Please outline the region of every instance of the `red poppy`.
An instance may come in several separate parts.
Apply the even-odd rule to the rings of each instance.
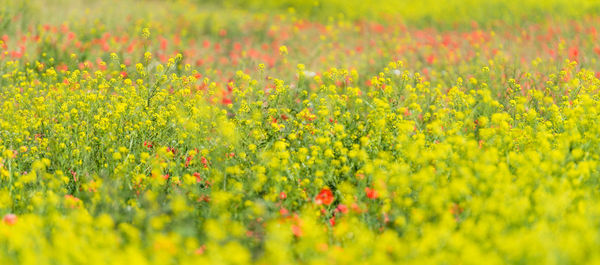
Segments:
[[[193,157],[191,156],[187,156],[185,162],[185,167],[187,168],[190,164]]]
[[[579,55],[579,51],[578,47],[572,46],[568,51],[569,55],[569,59],[573,61],[577,60]]]
[[[334,198],[333,193],[327,188],[323,188],[317,196],[316,195],[315,202],[318,204],[322,204],[329,205],[333,202]]]
[[[280,215],[285,216],[289,214],[289,211],[285,208],[282,207],[279,211]]]
[[[196,249],[194,253],[197,255],[201,255],[205,252],[206,248],[205,244],[204,246],[203,244],[201,247]]]
[[[329,220],[329,222],[331,226],[335,226],[336,222],[335,219],[335,215],[333,218],[332,216]]]
[[[348,212],[348,208],[347,206],[343,204],[339,204],[337,208],[338,211],[344,214],[346,214]]]
[[[6,223],[8,225],[14,225],[17,221],[17,216],[14,214],[6,214],[3,218],[4,223]]]
[[[201,158],[201,163],[202,163],[204,168],[208,168],[208,161],[204,156],[202,157]]]
[[[291,226],[292,232],[296,237],[301,237],[303,233],[301,228],[299,228],[301,227],[297,225],[293,225]]]
[[[232,100],[228,98],[224,97],[221,102],[224,106],[225,105],[232,104]]]
[[[201,177],[200,173],[196,172],[192,175],[196,178],[196,181],[197,183],[202,181],[202,175]]]
[[[365,189],[366,195],[368,198],[372,199],[376,199],[378,196],[378,194],[374,189],[366,187]]]

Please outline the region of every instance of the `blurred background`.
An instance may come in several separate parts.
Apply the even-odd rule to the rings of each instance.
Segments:
[[[102,1],[80,0],[2,0],[0,10],[1,25],[0,29],[4,32],[18,29],[28,24],[33,25],[43,22],[48,23],[59,23],[67,21],[80,21],[82,25],[100,20],[111,26],[116,26],[139,19],[156,20],[166,19],[188,21],[187,25],[182,22],[177,25],[186,29],[199,27],[209,31],[216,26],[206,23],[217,23],[213,18],[220,17],[220,23],[242,23],[247,16],[262,16],[285,15],[303,19],[325,22],[333,20],[374,20],[382,22],[407,23],[412,25],[442,27],[461,27],[475,22],[482,25],[511,25],[537,21],[550,18],[560,20],[579,18],[600,13],[600,1],[590,0],[424,0],[417,1],[401,0],[383,0],[373,1],[351,0],[177,0],[158,1],[154,0],[108,0]],[[10,20],[16,14],[22,15],[22,19],[17,24]],[[221,22],[225,17],[228,22]]]

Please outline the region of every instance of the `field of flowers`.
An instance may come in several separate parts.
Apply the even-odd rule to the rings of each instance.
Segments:
[[[588,0],[432,0],[412,1],[178,0],[162,1],[140,0],[0,0],[0,264],[517,264],[600,264],[600,2]]]

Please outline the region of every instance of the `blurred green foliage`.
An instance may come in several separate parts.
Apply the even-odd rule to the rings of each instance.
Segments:
[[[567,19],[600,13],[600,1],[590,0],[547,0],[543,1],[535,0],[422,0],[418,1],[404,0],[380,0],[376,1],[348,0],[307,1],[303,0],[202,0],[198,3],[208,3],[234,9],[243,9],[262,12],[269,11],[275,14],[285,12],[292,12],[306,18],[325,20],[333,18],[344,18],[353,20],[370,19],[378,19],[382,21],[399,20],[413,24],[441,26],[452,26],[469,24],[473,21],[484,25],[501,21],[507,24],[515,24],[524,21],[536,21],[557,15]]]

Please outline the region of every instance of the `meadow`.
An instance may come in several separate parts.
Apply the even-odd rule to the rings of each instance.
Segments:
[[[176,0],[164,1],[142,0],[0,0],[0,264],[497,264],[600,264],[600,2],[588,0],[426,0],[418,1]]]

